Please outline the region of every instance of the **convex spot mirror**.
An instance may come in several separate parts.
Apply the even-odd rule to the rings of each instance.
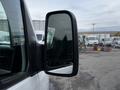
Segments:
[[[77,26],[75,17],[71,12],[67,11],[55,11],[57,12],[52,12],[47,14],[46,19],[45,36],[45,69],[46,73],[54,75],[63,76],[73,76],[77,74],[78,70],[78,43],[77,30]]]

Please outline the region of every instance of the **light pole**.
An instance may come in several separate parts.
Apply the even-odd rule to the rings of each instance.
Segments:
[[[91,24],[93,25],[93,33],[95,31],[95,27],[96,23]]]

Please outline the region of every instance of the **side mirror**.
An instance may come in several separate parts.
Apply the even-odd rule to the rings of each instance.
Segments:
[[[71,12],[67,11],[57,11],[55,12],[51,12],[47,14],[46,19],[45,36],[45,59],[44,57],[45,63],[45,72],[48,74],[60,76],[64,76],[68,77],[69,76],[73,76],[77,74],[78,70],[78,43],[77,30],[77,26],[75,17]]]

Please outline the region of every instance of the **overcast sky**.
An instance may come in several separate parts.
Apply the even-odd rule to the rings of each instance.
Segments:
[[[27,5],[29,9],[30,14],[32,18],[32,19],[36,20],[44,20],[45,18],[46,13],[51,11],[60,10],[68,10],[72,12],[73,12],[76,17],[79,29],[85,29],[92,28],[92,23],[96,23],[95,27],[105,27],[116,26],[120,26],[120,0],[26,0]]]

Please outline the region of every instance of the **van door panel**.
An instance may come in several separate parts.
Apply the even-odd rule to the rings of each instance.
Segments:
[[[6,90],[49,90],[49,79],[48,75],[46,75],[43,71],[41,72],[40,73],[35,75],[31,77],[29,77],[26,79],[22,81],[8,89]]]

